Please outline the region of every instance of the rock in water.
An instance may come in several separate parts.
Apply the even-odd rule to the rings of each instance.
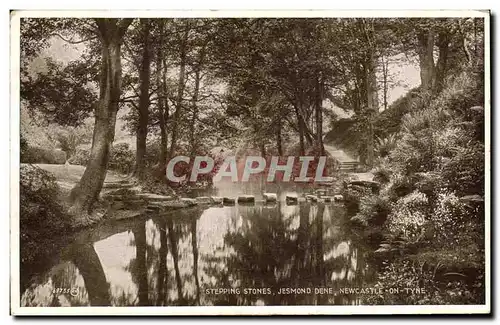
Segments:
[[[266,203],[267,202],[277,202],[277,194],[275,193],[263,193],[263,197]]]
[[[238,196],[238,203],[255,203],[255,197],[252,195],[242,195]]]
[[[211,203],[214,204],[223,204],[223,199],[222,197],[218,197],[212,196],[211,198],[210,196]]]
[[[235,200],[234,198],[224,197],[223,200],[223,204],[226,205],[233,205],[235,204]]]
[[[317,196],[308,194],[308,195],[305,196],[306,200],[308,200],[312,202],[316,202],[318,201],[318,197]]]
[[[321,196],[323,196],[327,194],[327,191],[324,189],[319,189],[315,191],[316,195]]]
[[[294,205],[298,203],[298,196],[294,195],[286,195],[285,200],[287,205]]]
[[[334,196],[334,201],[339,202],[344,200],[343,196],[339,194]]]

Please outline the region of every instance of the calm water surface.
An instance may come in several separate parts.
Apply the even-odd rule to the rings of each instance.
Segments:
[[[362,298],[338,293],[339,288],[365,287],[373,277],[375,270],[368,261],[369,249],[347,224],[343,206],[329,203],[286,205],[284,201],[273,204],[244,205],[197,208],[174,211],[165,215],[145,215],[139,218],[108,222],[81,232],[61,243],[54,253],[40,258],[35,265],[22,266],[21,306],[68,306],[213,305],[290,305],[325,304],[360,304]]]

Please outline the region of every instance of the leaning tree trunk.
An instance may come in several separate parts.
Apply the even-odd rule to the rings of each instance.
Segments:
[[[151,54],[150,43],[150,23],[149,19],[141,19],[143,44],[143,54],[140,75],[140,87],[139,110],[138,108],[139,117],[136,134],[136,157],[135,176],[140,178],[144,177],[145,165],[146,143],[148,130],[149,108],[150,101],[149,99],[150,77]]]
[[[116,117],[121,90],[121,47],[124,34],[133,19],[96,19],[97,24],[102,45],[102,52],[100,76],[100,95],[98,104],[95,113],[95,121],[90,158],[84,173],[80,181],[71,191],[70,198],[72,205],[69,212],[74,215],[88,215],[98,199],[106,175],[111,145],[114,140]]]

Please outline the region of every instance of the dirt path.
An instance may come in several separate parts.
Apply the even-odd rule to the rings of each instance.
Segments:
[[[82,176],[85,170],[85,166],[77,165],[53,164],[33,164],[51,173],[56,177],[58,185],[64,190],[70,190],[78,183]],[[108,170],[106,177],[105,182],[118,182],[125,179],[126,175],[121,175],[113,171]]]

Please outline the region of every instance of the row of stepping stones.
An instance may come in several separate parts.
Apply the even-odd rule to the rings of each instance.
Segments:
[[[106,186],[107,191],[101,197],[112,202],[116,208],[120,208],[140,206],[146,206],[146,209],[152,211],[169,210],[196,206],[199,205],[235,205],[236,203],[242,205],[248,204],[252,205],[258,203],[274,203],[278,201],[278,195],[275,193],[264,193],[261,200],[257,200],[254,195],[240,195],[237,197],[229,197],[205,196],[193,198],[176,198],[172,196],[162,195],[151,193],[143,193],[140,188],[131,186],[123,181],[119,183]],[[331,196],[327,195],[327,190],[319,189],[313,194],[307,194],[303,197],[296,194],[290,194],[286,195],[285,201],[287,205],[294,205],[300,202],[310,202],[314,203],[321,202],[338,202],[343,200],[342,195],[335,195]]]

